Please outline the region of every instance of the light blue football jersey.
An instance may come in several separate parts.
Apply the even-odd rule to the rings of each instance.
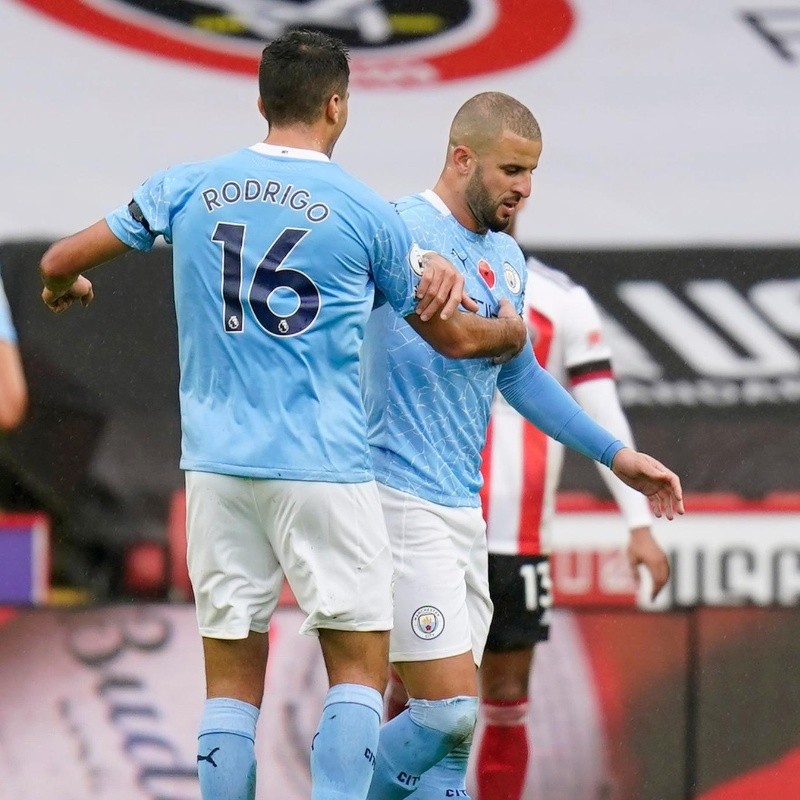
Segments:
[[[409,256],[412,246],[410,235],[391,205],[318,152],[259,144],[206,162],[180,165],[155,175],[134,192],[132,203],[113,211],[106,219],[115,235],[132,247],[147,251],[160,233],[173,247],[174,279],[179,338],[183,468],[242,476],[346,483],[367,481],[373,477],[360,384],[360,352],[376,286],[400,316],[413,312],[417,276]]]
[[[369,425],[369,438],[377,481],[439,504],[451,506],[479,506],[481,452],[486,435],[490,409],[500,368],[489,359],[451,360],[440,355],[422,339],[389,307],[383,306],[374,311],[368,325],[363,354],[364,391]],[[496,316],[501,298],[506,297],[521,314],[523,308],[525,263],[523,254],[513,238],[503,233],[476,234],[461,226],[434,191],[401,199],[395,206],[418,246],[439,252],[463,271],[466,291],[479,304],[479,315]]]
[[[4,341],[12,343],[17,343],[17,337],[11,316],[10,309],[1,278],[0,279],[0,341]]]

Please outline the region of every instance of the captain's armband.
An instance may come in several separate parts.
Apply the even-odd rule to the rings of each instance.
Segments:
[[[132,218],[137,222],[143,226],[148,233],[152,233],[150,226],[141,209],[138,203],[135,199],[132,199],[128,205],[128,210]]]

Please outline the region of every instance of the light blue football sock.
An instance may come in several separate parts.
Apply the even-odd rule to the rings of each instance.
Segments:
[[[330,688],[326,697],[320,722],[312,743],[311,756],[311,775],[312,787],[311,800],[365,800],[372,777],[378,743],[383,702],[381,694],[376,690],[366,686],[354,684],[339,684]]]
[[[472,736],[476,720],[478,697],[460,696],[443,700],[433,701],[410,699],[406,710],[382,727],[374,776],[368,796],[369,800],[401,800],[416,791],[420,783],[420,776],[448,755],[453,749]]]
[[[202,800],[255,800],[256,766],[254,745],[256,726],[260,710],[247,702],[226,698],[214,698],[206,700],[198,738],[198,749],[197,764]]]
[[[466,788],[466,782],[468,763],[472,740],[471,736],[466,740],[458,745],[446,756],[422,775],[417,789],[414,795],[414,800],[446,800],[450,798],[459,798],[463,800],[470,800],[470,796]]]

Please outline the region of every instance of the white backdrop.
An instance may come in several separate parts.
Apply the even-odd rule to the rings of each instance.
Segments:
[[[774,0],[674,0],[666,4],[636,0],[570,0],[575,22],[567,38],[547,55],[524,66],[469,79],[410,89],[352,89],[351,121],[335,154],[340,163],[390,198],[428,187],[438,175],[450,120],[461,102],[479,90],[504,90],[530,105],[542,125],[545,145],[531,202],[522,214],[519,233],[524,243],[539,246],[797,243],[800,237],[800,44],[797,39],[795,61],[783,58],[742,19],[742,12],[775,7]],[[131,190],[152,172],[174,162],[207,158],[263,138],[265,130],[256,110],[256,78],[202,67],[132,50],[62,24],[15,0],[0,0],[2,147],[0,151],[0,238],[61,235],[91,222],[129,197]],[[779,24],[800,30],[800,2],[783,3],[791,17]],[[494,0],[474,0],[473,5],[491,13]],[[106,7],[116,0],[85,0]]]

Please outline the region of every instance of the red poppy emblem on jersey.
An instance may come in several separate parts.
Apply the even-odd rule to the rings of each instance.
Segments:
[[[594,330],[589,332],[587,336],[587,341],[590,346],[595,346],[599,345],[602,341],[602,332],[599,330]]]
[[[313,28],[338,37],[351,49],[352,82],[363,87],[406,87],[428,85],[498,72],[537,60],[563,44],[573,26],[574,16],[568,0],[537,0],[534,11],[529,0],[367,0],[284,0],[280,3],[264,0],[105,0],[19,0],[45,14],[75,28],[129,48],[206,67],[244,74],[254,80],[263,44],[294,28]]]
[[[488,286],[492,289],[495,285],[496,277],[494,272],[489,264],[486,260],[482,259],[477,263],[479,273]]]

